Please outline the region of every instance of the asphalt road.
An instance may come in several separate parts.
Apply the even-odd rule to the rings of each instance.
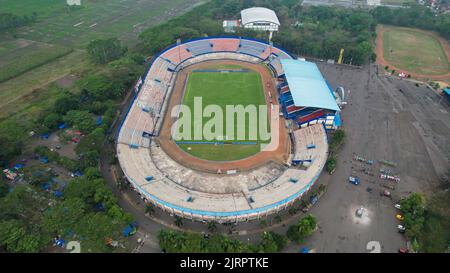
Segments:
[[[396,211],[394,203],[411,192],[418,191],[429,193],[439,184],[439,176],[447,171],[450,160],[450,144],[448,138],[450,132],[449,107],[440,101],[440,97],[433,91],[422,85],[418,87],[410,81],[377,75],[375,66],[358,69],[319,63],[319,68],[333,87],[342,86],[347,90],[347,105],[342,115],[347,138],[339,153],[337,171],[331,176],[323,173],[317,182],[327,184],[327,191],[310,212],[318,217],[319,229],[303,245],[291,244],[283,252],[298,252],[301,247],[306,246],[320,252],[370,252],[367,245],[372,241],[379,242],[380,252],[397,252],[398,248],[407,246],[404,237],[398,233],[396,227],[399,222],[395,218]],[[157,210],[153,220],[143,214],[143,204],[134,192],[121,192],[112,185],[122,207],[134,216],[140,226],[138,237],[147,237],[139,252],[160,252],[155,235],[158,230],[168,225],[173,227],[173,219],[168,215]],[[262,229],[258,222],[240,224],[236,229],[240,231],[240,235],[233,236],[245,241],[256,242],[260,235],[253,231]],[[401,179],[400,183],[382,181],[378,177],[380,168],[387,168],[398,173]],[[380,196],[381,185],[388,183],[397,188],[391,191],[392,199]],[[285,220],[285,224],[270,229],[283,234],[289,225],[297,221],[298,216]],[[193,223],[185,220],[184,228],[203,232],[207,227],[200,223]],[[375,160],[375,164],[370,166],[351,160],[354,153],[365,158]],[[383,166],[376,162],[380,158],[398,163],[398,168]],[[361,184],[356,186],[347,182],[348,176],[353,174],[361,177]],[[108,166],[102,165],[102,173],[108,181],[112,181]],[[361,206],[366,209],[362,218],[355,217],[355,210]],[[363,167],[369,167],[376,176],[369,176],[359,171]],[[231,228],[219,226],[219,230],[224,233]],[[108,162],[105,154],[101,162]],[[369,186],[373,190],[369,194],[367,190]]]

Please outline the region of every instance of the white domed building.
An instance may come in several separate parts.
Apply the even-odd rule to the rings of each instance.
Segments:
[[[241,26],[245,28],[257,30],[268,31],[273,32],[278,30],[280,26],[280,23],[276,14],[273,10],[261,7],[253,7],[241,11]]]

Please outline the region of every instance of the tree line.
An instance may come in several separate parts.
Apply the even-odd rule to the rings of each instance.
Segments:
[[[371,12],[371,13],[378,23],[385,24],[407,27],[413,27],[425,30],[434,31],[436,32],[446,39],[450,39],[450,15],[447,14],[437,15],[428,8],[421,5],[413,4],[409,8],[395,9],[391,9],[384,7],[378,7]]]
[[[38,135],[56,132],[64,139],[63,131],[58,128],[64,122],[67,127],[78,130],[84,135],[75,148],[77,159],[71,159],[51,150],[45,146],[38,146],[33,150],[33,154],[72,172],[80,172],[82,176],[69,181],[64,188],[54,181],[54,174],[48,171],[48,165],[42,164],[26,165],[21,172],[22,178],[26,183],[9,188],[4,176],[0,174],[0,246],[10,252],[39,252],[47,250],[56,237],[64,238],[66,242],[72,240],[80,241],[82,252],[104,252],[119,251],[124,248],[114,248],[106,242],[113,239],[123,245],[129,243],[122,235],[122,229],[132,222],[133,218],[127,214],[118,206],[116,198],[106,184],[99,171],[100,152],[108,132],[117,114],[118,105],[144,70],[144,56],[125,50],[117,39],[93,40],[88,46],[89,58],[97,65],[85,71],[71,88],[60,89],[54,101],[37,112],[36,116],[31,124],[19,124],[11,120],[0,122],[0,162],[3,167],[9,167],[26,147],[30,137],[28,133],[31,129]],[[96,122],[98,116],[102,116],[102,124]],[[56,196],[55,191],[61,191],[61,196]],[[113,46],[107,44],[113,41]],[[117,47],[121,48],[119,53]]]
[[[36,12],[30,15],[25,15],[21,16],[10,13],[0,13],[0,32],[11,30],[20,27],[36,22],[37,16]]]
[[[241,1],[237,0],[225,1],[214,0],[196,8],[185,14],[160,25],[148,29],[141,33],[140,38],[141,42],[139,46],[142,53],[147,54],[154,54],[175,43],[177,38],[184,40],[204,36],[230,35],[229,33],[225,33],[221,24],[223,19],[240,19],[240,10],[254,6],[261,6],[273,9],[279,18],[281,25],[280,31],[274,34],[274,43],[299,56],[337,60],[342,47],[344,50],[343,62],[357,65],[361,65],[375,60],[374,47],[374,40],[376,36],[376,27],[378,23],[415,27],[427,30],[434,30],[446,38],[450,38],[450,16],[444,15],[435,16],[428,8],[420,5],[413,5],[409,8],[393,9],[378,7],[372,10],[317,6],[304,7],[298,1],[282,0],[269,1],[265,0],[249,0]],[[238,28],[234,35],[267,40],[269,34],[262,32],[256,32],[248,29]]]
[[[182,232],[170,230],[160,230],[157,236],[161,249],[169,253],[274,253],[283,250],[289,241],[301,243],[316,230],[317,224],[315,216],[310,214],[299,219],[297,223],[289,227],[286,235],[270,231],[262,233],[259,242],[254,244],[249,243],[245,243],[240,240],[231,238],[225,235],[214,232],[211,236],[204,236],[198,233],[186,232]]]

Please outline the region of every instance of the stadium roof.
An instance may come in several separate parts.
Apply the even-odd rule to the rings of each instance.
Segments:
[[[279,25],[280,25],[280,23],[274,11],[266,8],[260,7],[253,7],[241,11],[242,26],[243,25],[245,25],[249,23],[258,22],[263,22],[261,21],[273,23]]]
[[[450,96],[450,88],[444,88],[443,91],[446,95]]]
[[[340,110],[330,88],[323,77],[316,64],[311,62],[303,61],[299,60],[281,59],[281,62],[290,91],[292,95],[295,106],[320,108],[338,111]]]

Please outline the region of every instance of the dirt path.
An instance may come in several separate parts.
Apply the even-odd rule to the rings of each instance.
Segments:
[[[422,80],[437,80],[444,81],[450,84],[450,70],[448,73],[440,75],[431,75],[414,73],[397,67],[388,62],[384,57],[383,46],[383,36],[385,29],[383,25],[379,25],[377,28],[376,51],[377,59],[377,63],[384,67],[389,65],[390,69],[394,69],[397,71],[405,71],[413,77]],[[441,44],[443,48],[449,62],[450,62],[450,47],[446,40],[441,37],[435,33],[421,30],[415,29],[415,31],[425,33],[432,36],[438,40]]]
[[[233,161],[222,162],[205,160],[192,156],[181,149],[171,138],[171,129],[174,119],[170,118],[170,113],[173,107],[180,103],[183,94],[183,90],[185,79],[192,70],[205,68],[212,65],[238,65],[255,71],[261,74],[267,104],[270,104],[269,97],[269,92],[272,94],[272,104],[278,104],[278,98],[273,77],[265,66],[232,60],[218,60],[214,61],[208,61],[188,67],[179,72],[173,89],[165,119],[157,141],[165,152],[173,159],[181,164],[193,169],[215,173],[219,170],[223,171],[230,170],[248,170],[265,164],[272,161],[283,164],[287,160],[290,147],[290,141],[285,126],[285,119],[280,116],[279,125],[280,142],[277,150],[270,152],[260,152],[254,155],[244,159]]]

